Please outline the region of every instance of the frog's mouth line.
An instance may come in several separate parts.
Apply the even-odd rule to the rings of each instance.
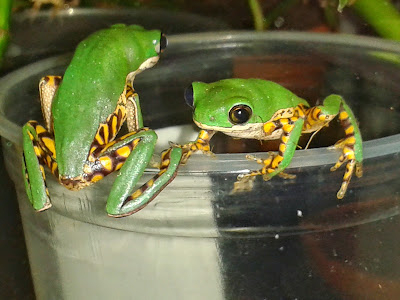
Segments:
[[[200,128],[206,130],[210,130],[224,133],[225,134],[237,138],[253,139],[264,140],[272,140],[280,138],[282,134],[282,130],[280,129],[273,132],[269,135],[266,135],[263,129],[263,123],[249,123],[241,125],[232,125],[232,127],[226,127],[212,126],[201,123],[195,120],[193,120],[196,125]]]
[[[149,58],[142,63],[137,70],[130,72],[127,76],[127,80],[130,80],[130,82],[133,82],[137,74],[138,74],[147,69],[151,68],[158,62],[159,58],[159,56],[155,56]]]

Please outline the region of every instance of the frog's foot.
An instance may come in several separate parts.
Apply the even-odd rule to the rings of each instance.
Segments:
[[[160,169],[161,167],[160,159],[161,158],[157,157],[152,156],[149,163],[149,166],[152,168]]]
[[[254,182],[257,176],[262,175],[264,182],[269,180],[273,177],[268,173],[266,173],[268,169],[264,168],[260,170],[252,171],[247,174],[240,174],[237,176],[237,180],[234,184],[234,186],[230,194],[242,193],[243,192],[248,192],[252,190],[254,186]],[[274,155],[266,160],[259,159],[251,155],[247,155],[246,158],[250,160],[254,160],[262,164],[266,161],[268,162],[269,159],[273,159]],[[285,179],[293,179],[297,176],[287,173],[281,172],[277,174],[277,175]]]
[[[260,170],[255,172],[255,174],[250,176],[262,175],[263,176],[263,180],[266,181],[270,180],[274,175],[271,176],[271,173],[274,173],[276,168],[274,168],[270,167],[274,164],[273,162],[276,157],[278,157],[278,154],[273,152],[269,152],[268,154],[269,154],[268,158],[264,160],[256,157],[250,154],[246,155],[246,159],[255,161],[259,164],[263,165],[263,169]],[[282,172],[277,173],[278,176],[285,179],[292,179],[296,178],[296,175],[292,174],[290,174],[280,171]],[[239,177],[238,180],[240,180]]]
[[[182,156],[181,163],[182,165],[186,164],[186,163],[192,154],[198,151],[200,151],[204,154],[213,158],[215,158],[215,154],[210,150],[210,144],[197,141],[195,142],[190,142],[186,144],[182,145],[173,143],[174,142],[170,142],[170,146],[172,147],[181,148],[182,150]]]
[[[342,164],[346,163],[346,171],[344,175],[341,187],[337,194],[337,199],[342,199],[346,192],[353,173],[358,177],[360,177],[363,175],[362,166],[361,162],[356,161],[355,157],[354,146],[354,137],[350,137],[339,141],[334,145],[334,148],[338,148],[342,149],[342,153],[335,165],[329,170],[336,171]]]
[[[276,174],[280,177],[284,179],[295,179],[296,177],[296,175],[295,174],[291,174],[283,172],[279,172],[281,173]]]
[[[255,175],[247,174],[239,174],[232,190],[230,193],[231,195],[239,193],[247,192],[252,191],[254,185]]]

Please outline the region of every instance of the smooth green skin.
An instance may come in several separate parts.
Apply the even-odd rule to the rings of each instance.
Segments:
[[[226,133],[235,131],[239,131],[240,127],[250,124],[259,124],[260,126],[269,121],[278,110],[289,108],[293,108],[300,104],[310,107],[307,101],[297,96],[287,89],[276,83],[259,79],[235,79],[222,80],[212,83],[208,83],[196,82],[192,83],[193,91],[193,104],[194,108],[193,119],[198,126],[203,129],[207,129]],[[324,101],[322,106],[318,106],[324,114],[333,115],[338,115],[341,104],[348,114],[350,122],[354,127],[354,133],[356,140],[354,148],[357,162],[361,162],[363,158],[362,151],[362,141],[356,120],[353,113],[342,97],[338,95],[330,95]],[[269,174],[270,178],[286,168],[290,163],[296,149],[298,140],[302,132],[302,128],[304,123],[304,119],[298,119],[293,130],[290,135],[289,141],[283,156],[284,158],[275,172]],[[247,105],[252,109],[253,113],[251,117],[247,123],[242,125],[233,125],[229,120],[228,115],[233,106],[243,104]],[[244,131],[242,138],[254,138]]]
[[[231,108],[236,105],[243,104],[247,105],[252,109],[253,113],[251,119],[246,123],[261,124],[267,122],[271,119],[274,113],[281,109],[293,107],[302,104],[309,106],[308,103],[280,85],[274,82],[257,79],[226,79],[212,83],[195,82],[192,84],[195,110],[193,114],[194,121],[209,126],[213,126],[227,128],[232,128],[232,123],[228,120],[228,115]]]
[[[61,84],[52,102],[52,112],[57,162],[60,176],[74,177],[83,175],[83,170],[92,142],[100,124],[115,110],[118,99],[125,86],[126,78],[129,73],[138,69],[141,64],[149,58],[157,56],[156,47],[159,43],[161,34],[158,30],[146,31],[141,26],[117,24],[108,29],[96,32],[80,43],[68,68],[65,73]],[[155,181],[153,186],[147,190],[137,199],[128,205],[122,206],[125,199],[131,194],[134,187],[142,175],[152,156],[157,137],[154,131],[150,130],[145,132],[140,132],[119,143],[115,144],[110,150],[120,147],[139,137],[141,141],[125,162],[107,200],[107,211],[110,216],[121,216],[129,214],[142,208],[150,201],[172,180],[181,157],[181,149],[176,148],[172,149],[170,168]],[[36,210],[45,209],[50,202],[45,190],[46,188],[28,131],[36,137],[36,132],[26,125],[23,127],[24,155],[23,172],[28,174],[29,182],[25,180],[26,191],[33,206]],[[138,97],[134,97],[138,107],[137,115],[140,130],[143,126]]]
[[[52,109],[57,160],[60,175],[67,175],[73,177],[81,175],[92,142],[100,123],[105,121],[108,116],[114,111],[119,97],[124,88],[126,77],[130,72],[138,69],[142,62],[151,57],[158,56],[155,47],[159,40],[161,34],[159,30],[147,31],[137,26],[115,25],[109,29],[98,31],[79,44],[53,101]],[[144,127],[140,113],[140,120],[139,128]]]

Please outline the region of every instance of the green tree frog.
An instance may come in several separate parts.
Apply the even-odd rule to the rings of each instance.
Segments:
[[[78,190],[100,180],[112,172],[120,170],[107,200],[106,210],[110,216],[118,217],[132,214],[147,205],[174,177],[182,155],[182,150],[173,147],[163,152],[159,173],[136,191],[132,191],[142,175],[152,156],[157,137],[154,131],[143,127],[143,123],[138,96],[132,85],[135,76],[142,71],[155,65],[159,58],[159,54],[166,46],[166,37],[157,30],[144,30],[141,26],[117,24],[109,28],[94,33],[78,45],[72,60],[63,77],[57,76],[45,76],[39,83],[40,98],[45,127],[34,121],[28,121],[23,128],[23,169],[26,191],[35,210],[42,211],[51,207],[49,192],[46,186],[44,166],[48,167],[62,185],[72,190]],[[129,132],[120,138],[116,136],[126,120]]]
[[[183,149],[182,163],[186,162],[192,153],[199,150],[207,154],[211,154],[209,142],[215,132],[220,132],[238,138],[265,140],[280,139],[279,151],[270,155],[265,159],[258,159],[250,155],[246,157],[262,165],[261,169],[245,174],[240,174],[234,186],[233,193],[251,189],[256,175],[262,175],[265,181],[278,174],[286,179],[294,176],[281,172],[291,163],[301,133],[316,132],[326,125],[337,115],[345,132],[345,138],[336,143],[335,147],[342,149],[342,153],[331,171],[338,169],[342,164],[346,162],[346,169],[340,189],[337,194],[337,198],[343,198],[353,173],[360,177],[362,176],[362,140],[356,120],[353,113],[342,97],[338,95],[331,95],[324,99],[323,105],[312,107],[303,99],[276,83],[259,79],[226,79],[212,83],[195,82],[185,91],[185,99],[188,105],[194,109],[193,120],[201,130],[196,141],[181,145],[176,145]]]

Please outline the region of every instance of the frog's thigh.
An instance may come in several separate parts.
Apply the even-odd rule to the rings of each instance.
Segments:
[[[30,121],[23,127],[23,136],[24,142],[23,146],[24,150],[23,161],[23,167],[25,186],[30,200],[34,208],[39,211],[47,209],[51,206],[49,194],[45,181],[45,176],[44,165],[48,166],[54,175],[58,177],[58,171],[57,164],[55,160],[55,153],[54,140],[46,129],[35,121]]]
[[[39,85],[39,89],[40,97],[42,112],[45,122],[46,128],[50,131],[52,130],[50,125],[51,123],[51,109],[54,96],[61,82],[62,78],[61,76],[45,76],[40,80]]]
[[[121,95],[114,112],[110,114],[107,118],[105,122],[100,124],[90,148],[90,151],[88,157],[88,162],[93,162],[103,153],[110,147],[118,142],[114,140],[121,128],[126,118],[126,108],[123,94]],[[117,141],[120,142],[124,139],[136,132],[131,132],[130,135],[127,135],[123,138],[121,138]]]
[[[127,119],[126,117],[127,122],[127,126],[129,131],[137,131],[142,127],[141,120],[141,112],[138,99],[138,95],[135,91],[133,87],[130,83],[127,83],[123,94],[125,98]]]

